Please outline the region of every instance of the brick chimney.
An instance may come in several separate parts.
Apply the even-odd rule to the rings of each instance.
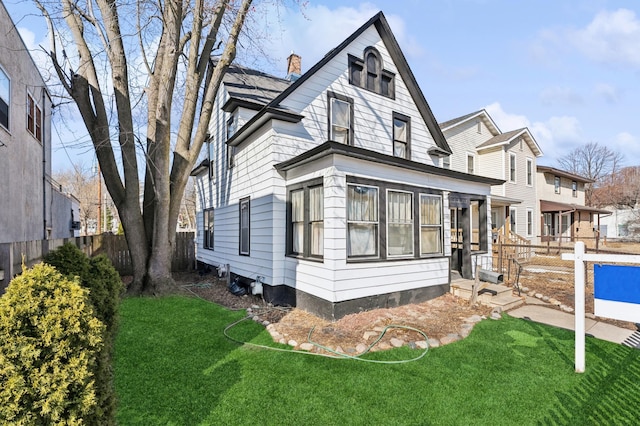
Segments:
[[[294,81],[301,76],[301,56],[298,55],[292,52],[287,59],[288,66],[287,73],[287,79],[293,81]]]

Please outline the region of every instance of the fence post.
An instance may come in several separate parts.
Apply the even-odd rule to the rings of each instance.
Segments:
[[[585,251],[584,242],[578,241],[575,245],[574,251],[575,287],[575,371],[582,374],[585,370],[585,278],[584,255]]]

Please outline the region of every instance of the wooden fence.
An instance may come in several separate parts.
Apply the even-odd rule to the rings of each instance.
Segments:
[[[38,240],[34,241],[0,244],[0,290],[7,285],[11,278],[22,271],[22,263],[29,267],[41,261],[45,254],[69,242],[74,244],[89,257],[103,254],[108,257],[118,272],[122,275],[128,275],[132,273],[132,265],[129,250],[124,235],[102,234],[97,235],[51,240]],[[172,261],[172,272],[193,270],[195,262],[194,232],[178,232],[176,235],[175,246]]]

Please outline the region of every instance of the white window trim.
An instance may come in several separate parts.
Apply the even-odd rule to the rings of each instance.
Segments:
[[[526,174],[527,172],[526,180],[527,178],[526,185],[532,188],[534,179],[534,174],[533,159],[531,158],[527,158],[527,167]],[[530,182],[529,180],[530,177]]]
[[[517,184],[517,155],[514,153],[509,153],[509,182],[513,184]],[[513,166],[513,177],[511,172],[512,170],[512,164]]]
[[[465,172],[469,174],[476,174],[477,164],[476,158],[475,154],[468,152],[466,154],[466,167]],[[471,172],[469,172],[469,159],[471,158],[473,163],[473,167]]]
[[[554,176],[554,193],[557,194],[561,194],[562,179],[558,176]],[[555,183],[557,178],[558,182],[558,184],[557,189]]]
[[[518,233],[516,232],[517,228],[517,208],[515,207],[509,207],[509,218],[510,224],[512,224],[511,228],[511,232]]]
[[[530,237],[534,235],[534,227],[535,225],[534,221],[535,221],[533,209],[531,208],[527,208],[526,211],[526,218],[527,222],[526,229],[526,237]],[[529,223],[531,223],[531,229],[529,229]],[[529,218],[531,218],[531,222],[529,222]]]

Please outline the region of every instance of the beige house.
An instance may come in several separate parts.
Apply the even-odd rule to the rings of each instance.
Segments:
[[[540,204],[540,224],[542,232],[542,242],[551,241],[558,241],[595,240],[598,236],[598,231],[600,224],[600,215],[610,214],[609,211],[587,206],[585,206],[585,184],[594,182],[584,177],[551,167],[543,166],[537,166],[537,193]]]

